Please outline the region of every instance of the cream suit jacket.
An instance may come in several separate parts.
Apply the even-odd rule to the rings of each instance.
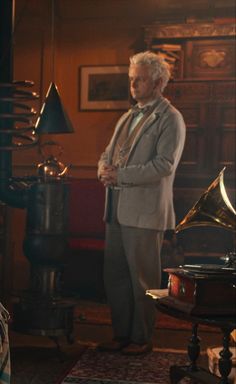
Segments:
[[[127,161],[124,167],[118,169],[118,179],[117,186],[120,187],[117,216],[120,224],[134,227],[161,230],[173,229],[175,226],[175,216],[173,202],[173,185],[176,169],[180,159],[183,150],[185,139],[185,124],[181,113],[173,107],[167,99],[161,97],[160,102],[144,123],[136,137],[131,148]],[[99,162],[99,166],[105,163],[111,165],[113,150],[120,130],[124,122],[132,112],[130,110],[121,116],[115,128],[114,133],[109,144],[102,155]],[[107,210],[109,202],[109,192],[107,189],[105,206],[104,221],[107,217]]]

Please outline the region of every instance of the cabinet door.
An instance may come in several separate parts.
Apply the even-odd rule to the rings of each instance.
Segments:
[[[229,174],[235,175],[235,165],[236,143],[235,111],[235,107],[232,105],[222,103],[222,105],[215,105],[211,106],[211,115],[213,116],[212,133],[212,141],[215,149],[213,153],[212,159],[212,170],[217,170],[226,167]]]
[[[210,89],[209,84],[205,82],[195,82],[181,81],[183,82],[170,83],[166,90],[165,95],[182,114],[186,124],[186,140],[184,149],[180,164],[178,168],[178,172],[190,177],[197,173],[198,174],[207,168],[207,152],[206,141],[208,124],[207,122],[209,112],[208,111],[209,107]]]
[[[226,174],[231,175],[234,179],[235,177],[236,136],[235,90],[235,82],[231,81],[226,81],[222,82],[215,82],[212,87],[213,98],[214,100],[209,111],[209,119],[212,123],[209,128],[209,136],[214,144],[214,154],[211,165],[213,171],[221,169],[226,165]]]
[[[208,110],[208,105],[203,105],[200,103],[196,103],[194,104],[184,104],[180,105],[176,104],[176,107],[180,110],[183,115],[186,125],[186,140],[180,164],[178,169],[180,173],[185,173],[186,176],[201,172],[207,165],[206,151],[207,153],[206,142],[207,128],[205,123]]]
[[[220,170],[226,165],[228,174],[232,180],[235,176],[235,153],[236,147],[235,110],[235,84],[232,80],[220,81],[192,81],[184,80],[170,83],[165,91],[165,95],[180,111],[183,115],[187,129],[186,141],[184,150],[178,170],[186,179],[191,178],[210,180],[217,176]]]

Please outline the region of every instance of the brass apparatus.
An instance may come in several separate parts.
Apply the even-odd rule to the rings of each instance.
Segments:
[[[232,231],[236,231],[236,212],[231,203],[227,195],[224,184],[224,176],[225,166],[221,171],[218,176],[210,185],[200,198],[176,227],[176,232],[195,226],[209,226],[222,227]]]
[[[236,233],[236,212],[231,203],[227,195],[224,184],[224,176],[225,166],[221,171],[218,176],[210,185],[200,198],[176,227],[176,233],[187,228],[198,226],[206,226],[221,227]],[[222,259],[225,261],[225,267],[236,269],[236,252],[235,251],[227,253]]]

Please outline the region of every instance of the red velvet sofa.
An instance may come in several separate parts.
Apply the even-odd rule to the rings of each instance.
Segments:
[[[105,232],[105,225],[103,220],[103,216],[105,195],[105,190],[102,184],[97,179],[71,179],[69,191],[69,234],[67,256],[67,261],[64,272],[64,285],[65,291],[69,291],[69,293],[74,293],[82,299],[93,299],[103,301],[105,296],[103,285],[103,263]]]
[[[104,203],[105,195],[105,190],[102,184],[98,180],[92,179],[73,179],[70,184],[69,211],[69,247],[72,249],[77,249],[104,250],[104,233],[105,228],[103,220]]]

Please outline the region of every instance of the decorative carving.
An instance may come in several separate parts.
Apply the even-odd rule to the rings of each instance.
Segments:
[[[224,65],[224,61],[226,54],[226,52],[222,51],[218,51],[214,49],[211,49],[211,50],[203,52],[200,55],[200,65],[201,67],[205,67],[207,66],[212,68],[221,67]]]
[[[152,25],[145,28],[146,36],[145,40],[147,43],[151,41],[156,38],[181,38],[204,37],[236,36],[236,29],[234,23],[221,24],[211,23],[196,23],[174,24],[169,25],[165,24],[156,23]]]

